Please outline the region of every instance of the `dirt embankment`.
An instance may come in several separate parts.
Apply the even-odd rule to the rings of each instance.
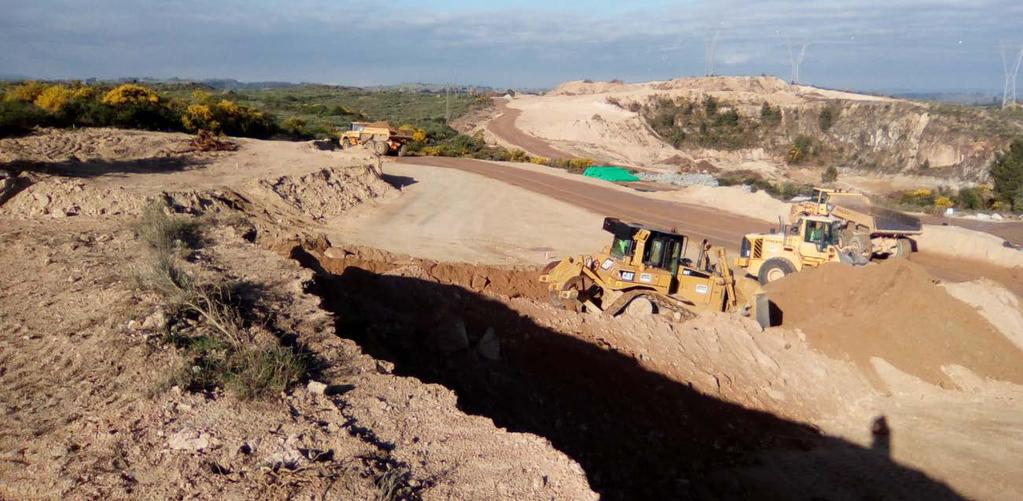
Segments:
[[[972,307],[950,295],[922,268],[907,261],[895,260],[860,268],[834,264],[796,274],[767,287],[771,300],[780,310],[783,325],[802,330],[813,347],[832,356],[851,360],[868,371],[872,371],[872,358],[882,358],[903,371],[942,387],[957,386],[945,370],[954,365],[962,366],[983,377],[1023,384],[1023,352]]]

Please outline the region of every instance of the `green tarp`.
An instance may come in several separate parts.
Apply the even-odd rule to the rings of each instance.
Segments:
[[[631,182],[638,181],[640,179],[623,168],[614,166],[593,166],[585,169],[583,176],[596,178],[612,182]]]

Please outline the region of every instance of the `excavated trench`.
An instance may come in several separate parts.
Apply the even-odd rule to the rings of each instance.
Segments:
[[[815,428],[706,396],[681,383],[644,369],[633,359],[573,335],[541,326],[510,308],[503,298],[514,297],[546,301],[546,292],[536,281],[537,270],[513,270],[408,260],[393,262],[386,254],[358,251],[324,253],[326,244],[319,242],[291,243],[290,256],[316,272],[314,291],[323,298],[323,306],[335,314],[338,334],[358,342],[368,355],[394,363],[395,373],[446,386],[456,393],[462,411],[491,418],[499,426],[544,437],[583,466],[592,487],[607,499],[658,499],[742,497],[775,498],[806,497],[811,492],[830,492],[827,482],[846,477],[843,465],[850,461],[869,475],[910,475],[915,486],[932,485],[923,475],[895,464],[887,457],[820,434]],[[884,497],[886,492],[866,481],[843,487],[857,497]],[[489,330],[499,339],[499,357],[479,346]],[[785,456],[784,468],[766,459],[765,453]],[[840,451],[841,462],[822,457],[819,451]],[[935,484],[939,498],[956,497]]]

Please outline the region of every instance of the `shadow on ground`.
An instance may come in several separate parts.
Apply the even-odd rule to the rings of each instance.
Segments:
[[[337,317],[337,333],[356,341],[372,356],[394,362],[398,374],[444,385],[457,393],[461,410],[493,419],[498,426],[543,436],[582,465],[592,486],[606,499],[715,499],[719,498],[850,499],[914,498],[960,499],[953,490],[917,471],[892,462],[885,451],[873,450],[822,435],[812,427],[706,396],[681,383],[643,369],[633,358],[538,325],[499,302],[459,287],[411,278],[382,275],[351,266],[340,275],[326,274],[313,257],[297,248],[292,256],[317,272],[316,291]],[[481,356],[477,344],[490,327],[500,339],[499,361]]]
[[[93,159],[82,161],[75,159],[53,162],[40,162],[18,161],[5,164],[2,168],[15,172],[27,171],[74,178],[88,178],[109,175],[166,173],[182,171],[205,166],[210,161],[183,155],[168,157],[159,157],[125,160],[107,160]]]

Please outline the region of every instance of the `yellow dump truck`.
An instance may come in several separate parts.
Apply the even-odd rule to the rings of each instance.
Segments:
[[[829,216],[843,222],[837,236],[839,247],[869,259],[876,256],[904,258],[912,252],[913,243],[910,237],[922,233],[922,226],[919,219],[896,211],[874,206],[866,196],[857,193],[819,188],[814,188],[811,200],[793,204],[791,208],[790,223],[795,224],[803,216]]]
[[[390,126],[388,122],[353,122],[350,129],[339,134],[340,146],[345,149],[359,145],[365,145],[377,154],[382,155],[394,154],[400,157],[405,155],[408,142],[412,140],[411,135],[404,134]]]
[[[570,257],[548,264],[539,280],[547,284],[554,302],[570,309],[594,311],[612,315],[644,315],[656,313],[671,313],[688,319],[700,311],[737,312],[754,318],[763,326],[769,325],[769,311],[767,297],[755,282],[744,280],[739,284],[729,268],[724,249],[703,244],[695,261],[685,257],[688,238],[676,232],[623,221],[609,217],[604,220],[603,229],[612,235],[611,244],[598,254]]]

